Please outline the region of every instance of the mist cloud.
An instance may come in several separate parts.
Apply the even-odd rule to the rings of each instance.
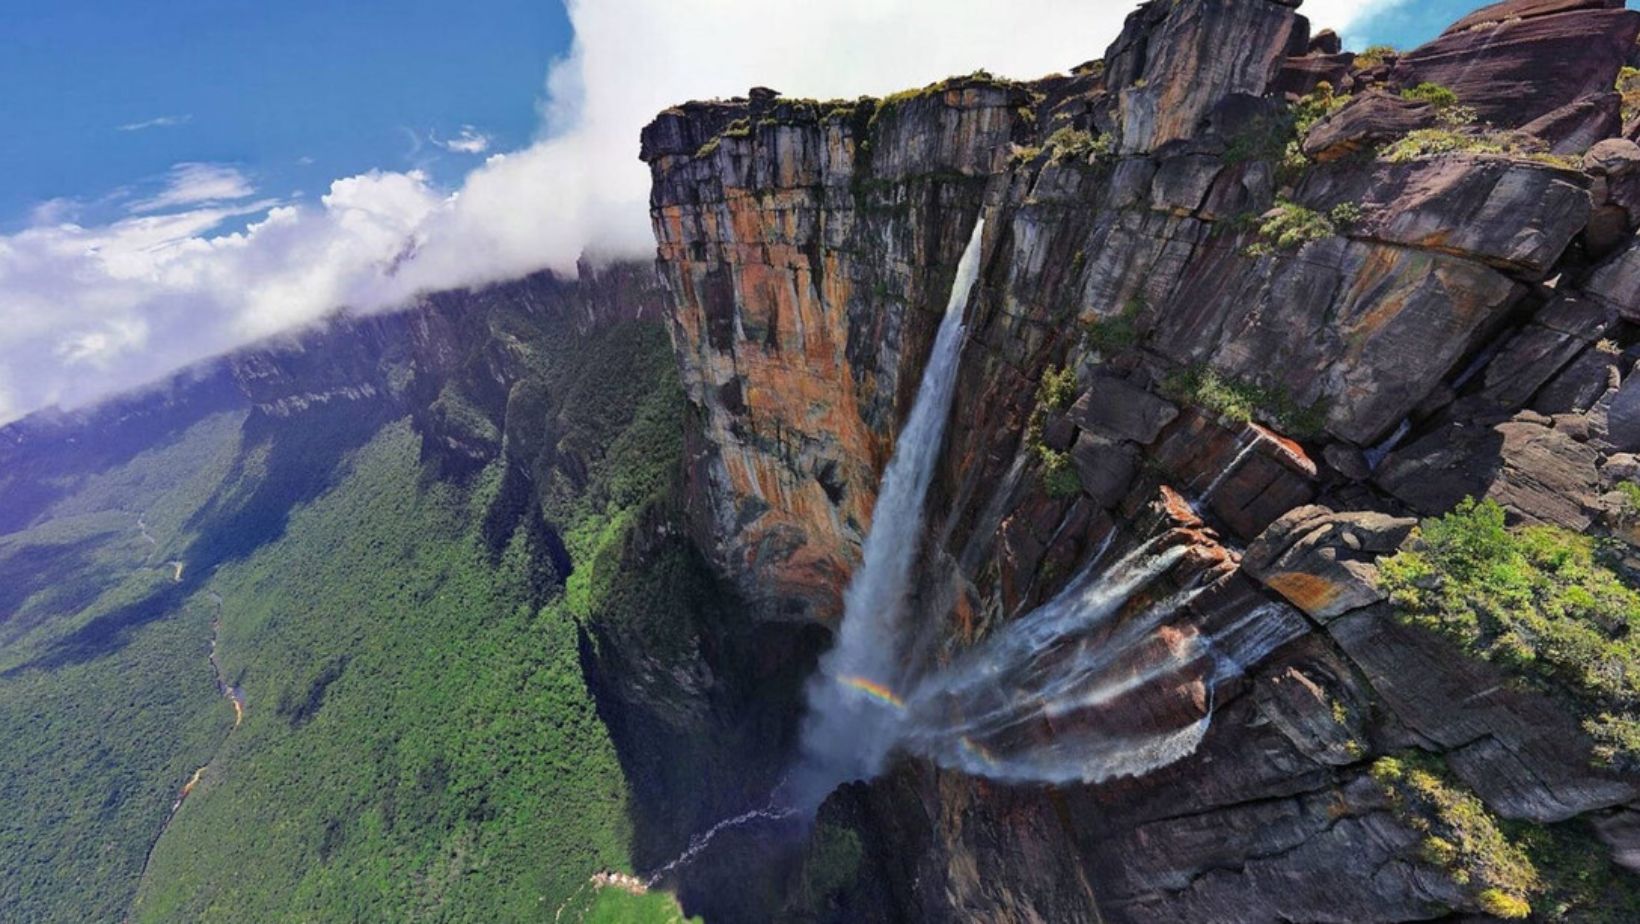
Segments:
[[[681,100],[737,95],[758,84],[799,96],[844,97],[887,92],[983,67],[999,75],[1031,79],[1100,56],[1131,6],[1090,0],[836,0],[823,4],[794,0],[569,0],[575,44],[547,75],[539,140],[518,152],[491,155],[454,190],[438,188],[421,171],[375,172],[336,180],[317,202],[289,202],[259,194],[252,177],[233,165],[177,164],[160,193],[127,205],[128,217],[92,227],[66,220],[73,208],[39,209],[29,228],[0,238],[0,423],[47,405],[79,406],[269,335],[311,323],[340,307],[369,312],[399,305],[423,291],[489,283],[543,269],[571,272],[583,252],[597,259],[651,254],[647,170],[637,161],[638,131],[658,111]],[[1398,0],[1310,0],[1303,11],[1319,26],[1340,28]],[[450,140],[474,154],[482,150],[476,131]],[[248,221],[242,230],[223,232],[225,223]]]

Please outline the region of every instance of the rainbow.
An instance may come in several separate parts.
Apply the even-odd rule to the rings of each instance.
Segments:
[[[963,750],[976,757],[988,765],[995,765],[997,759],[990,751],[978,742],[964,735],[959,742]]]
[[[879,683],[865,678],[853,676],[838,677],[838,682],[845,686],[863,693],[879,701],[897,709],[903,708],[905,702],[889,688]]]

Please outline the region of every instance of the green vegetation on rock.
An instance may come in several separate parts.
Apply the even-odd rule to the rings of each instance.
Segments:
[[[1371,767],[1371,777],[1379,784],[1398,819],[1423,836],[1419,859],[1443,872],[1487,914],[1506,919],[1523,919],[1531,913],[1530,898],[1543,889],[1543,883],[1527,852],[1505,835],[1497,820],[1477,797],[1448,775],[1440,761],[1413,755],[1380,758]]]
[[[1245,248],[1248,255],[1258,257],[1269,256],[1279,251],[1296,249],[1304,244],[1324,239],[1337,234],[1337,227],[1329,217],[1292,201],[1281,199],[1263,218],[1258,228],[1261,240]]]
[[[1640,116],[1640,69],[1633,66],[1624,66],[1620,71],[1614,88],[1621,96],[1621,117],[1625,125]]]
[[[482,920],[526,917],[567,897],[592,871],[625,865],[630,834],[621,770],[580,676],[575,624],[550,608],[538,610],[530,535],[518,532],[495,561],[474,527],[496,479],[480,478],[471,491],[422,478],[414,435],[402,423],[386,429],[350,459],[340,485],[293,515],[284,536],[244,561],[224,567],[212,584],[224,598],[223,663],[247,691],[247,720],[216,757],[206,786],[190,798],[158,845],[132,920],[439,919]]]
[[[243,414],[224,413],[208,417],[85,481],[46,510],[38,524],[0,537],[0,739],[0,806],[0,919],[23,921],[119,921],[131,899],[148,852],[184,783],[212,754],[233,723],[233,709],[218,692],[206,655],[214,608],[176,583],[166,562],[178,556],[188,537],[185,527],[235,455]]]
[[[1378,156],[1392,163],[1406,163],[1423,158],[1454,154],[1517,158],[1564,169],[1580,169],[1581,159],[1568,155],[1558,155],[1547,152],[1540,143],[1528,136],[1473,127],[1448,125],[1434,128],[1417,129],[1384,147]]]
[[[802,915],[814,915],[823,911],[832,897],[854,886],[858,877],[863,857],[863,848],[859,836],[853,829],[831,823],[822,823],[811,837],[802,871],[802,877],[791,899],[792,910]]]
[[[1402,90],[1401,95],[1404,99],[1421,102],[1427,102],[1438,110],[1443,110],[1458,105],[1459,99],[1456,93],[1447,87],[1431,82],[1425,82]]]
[[[1112,137],[1107,133],[1096,136],[1087,131],[1065,126],[1054,131],[1046,140],[1044,147],[1053,161],[1062,163],[1085,162],[1092,158],[1107,157],[1112,151],[1114,142]]]
[[[1046,413],[1061,411],[1070,406],[1076,395],[1076,372],[1069,366],[1045,371],[1039,383],[1035,397],[1036,402],[1026,427],[1026,441],[1039,466],[1044,488],[1053,497],[1070,497],[1081,491],[1081,484],[1067,452],[1053,449],[1043,441]]]
[[[1076,396],[1076,377],[1075,370],[1067,366],[1045,371],[1039,383],[1036,399],[1039,405],[1055,410],[1062,410],[1070,406]]]
[[[1601,559],[1597,540],[1554,526],[1507,527],[1504,509],[1494,501],[1467,499],[1445,516],[1424,521],[1417,544],[1379,562],[1382,585],[1402,618],[1450,637],[1468,652],[1570,696],[1597,742],[1596,757],[1615,767],[1640,770],[1640,595]]]
[[[1349,94],[1337,94],[1329,82],[1323,81],[1313,90],[1273,115],[1257,119],[1229,140],[1224,159],[1226,163],[1237,164],[1254,160],[1264,160],[1275,164],[1284,178],[1290,180],[1312,164],[1302,149],[1303,138],[1317,122],[1343,107],[1351,98]]]
[[[701,918],[685,916],[674,897],[668,893],[655,891],[639,892],[612,885],[599,888],[589,895],[578,895],[550,915],[543,916],[543,920],[552,920],[561,924],[704,924]]]
[[[1139,339],[1138,318],[1145,306],[1144,300],[1136,296],[1128,301],[1119,312],[1106,316],[1096,317],[1084,324],[1083,330],[1088,343],[1091,347],[1103,353],[1117,352],[1135,346]]]
[[[1398,55],[1399,51],[1395,46],[1387,44],[1375,44],[1368,47],[1356,55],[1353,63],[1356,69],[1367,69],[1383,63],[1387,58]]]
[[[1194,405],[1226,419],[1241,422],[1266,421],[1283,434],[1304,438],[1320,434],[1326,418],[1326,407],[1320,403],[1302,407],[1283,388],[1262,386],[1228,377],[1203,364],[1180,370],[1167,377],[1162,384],[1162,393],[1173,400]]]

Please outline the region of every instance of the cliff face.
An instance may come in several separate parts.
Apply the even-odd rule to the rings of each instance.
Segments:
[[[876,486],[914,392],[964,244],[977,216],[986,218],[981,279],[970,306],[950,432],[935,483],[917,598],[938,658],[947,658],[1048,597],[1101,546],[1130,547],[1169,520],[1192,565],[1173,581],[1210,587],[1156,631],[1207,635],[1252,613],[1297,635],[1213,698],[1189,671],[1133,710],[1217,711],[1194,755],[1142,777],[1068,788],[1005,787],[908,759],[883,780],[843,788],[821,814],[863,844],[860,875],[817,905],[788,904],[796,919],[1404,920],[1496,907],[1419,851],[1423,836],[1368,771],[1378,756],[1412,748],[1434,753],[1498,817],[1543,825],[1592,819],[1616,858],[1633,865],[1637,778],[1590,761],[1591,741],[1563,702],[1394,617],[1377,583],[1375,560],[1405,545],[1416,521],[1475,495],[1502,502],[1513,519],[1634,540],[1609,492],[1635,472],[1640,440],[1640,377],[1632,376],[1640,301],[1640,126],[1623,127],[1615,85],[1634,52],[1640,15],[1603,0],[1505,2],[1472,15],[1425,48],[1361,61],[1312,28],[1290,2],[1198,0],[1141,6],[1101,61],[1024,85],[973,75],[882,100],[803,102],[769,92],[666,110],[643,133],[662,274],[674,300],[673,334],[696,424],[689,487],[703,544],[765,617],[833,622],[870,519]]]

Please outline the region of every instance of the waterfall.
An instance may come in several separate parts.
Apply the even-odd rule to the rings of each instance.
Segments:
[[[874,776],[894,744],[899,717],[892,688],[899,678],[901,659],[901,624],[911,570],[921,542],[924,502],[939,453],[953,395],[963,330],[962,315],[978,275],[984,220],[979,218],[960,259],[945,312],[910,415],[897,441],[877,498],[860,565],[844,593],[844,612],[836,646],[824,656],[808,688],[808,712],[802,734],[803,761],[792,781],[792,795],[797,805],[814,808],[837,783]]]
[[[721,832],[753,825],[808,821],[836,785],[877,775],[897,748],[950,768],[1003,781],[1055,784],[1086,783],[1146,773],[1193,754],[1210,727],[1217,689],[1308,629],[1301,616],[1279,603],[1258,607],[1216,631],[1173,618],[1206,590],[1195,582],[1156,598],[1146,591],[1185,558],[1188,549],[1153,535],[1107,567],[1100,567],[1117,534],[1110,532],[1080,571],[1049,601],[1004,625],[942,667],[917,673],[904,666],[922,651],[908,651],[906,610],[912,570],[924,540],[925,504],[953,397],[965,308],[978,275],[984,221],[978,218],[962,257],[914,404],[887,466],[858,568],[844,592],[844,612],[836,641],[808,683],[799,761],[762,807],[724,819],[692,839],[682,854],[647,877],[651,887],[695,861]],[[1250,426],[1230,460],[1192,505],[1200,509],[1255,450],[1263,436]],[[1020,456],[987,507],[982,525],[998,519],[1024,466]]]
[[[1200,516],[1204,515],[1212,498],[1225,481],[1237,471],[1245,460],[1258,448],[1263,437],[1255,426],[1248,425],[1237,441],[1237,451],[1229,463],[1215,475],[1206,488],[1197,498],[1190,502],[1193,510]]]

